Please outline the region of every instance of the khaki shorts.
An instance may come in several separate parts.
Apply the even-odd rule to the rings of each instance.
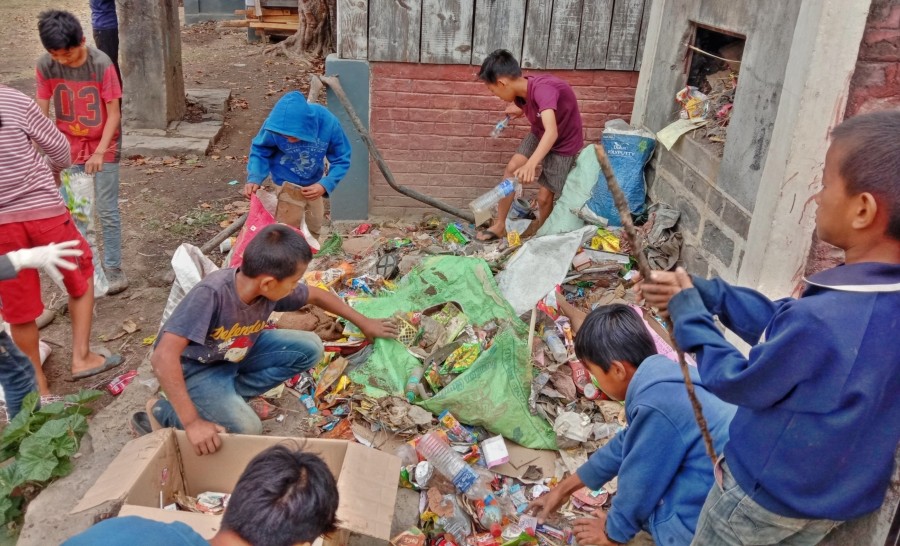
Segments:
[[[561,193],[569,172],[573,168],[577,156],[566,156],[560,155],[551,151],[544,158],[541,163],[542,168],[541,173],[537,180],[538,184],[548,189],[558,197]],[[530,158],[535,151],[539,143],[539,139],[534,133],[529,133],[523,140],[515,152]]]

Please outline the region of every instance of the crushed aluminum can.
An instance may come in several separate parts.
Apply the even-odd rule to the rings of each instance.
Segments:
[[[415,484],[422,488],[427,488],[430,481],[434,475],[434,468],[429,461],[422,461],[417,464],[415,468],[414,478]]]
[[[132,370],[116,377],[105,386],[105,388],[111,395],[116,396],[122,393],[127,386],[138,374],[137,370]]]
[[[372,224],[367,223],[363,223],[358,226],[350,232],[351,235],[358,236],[363,235],[369,232],[372,228]]]

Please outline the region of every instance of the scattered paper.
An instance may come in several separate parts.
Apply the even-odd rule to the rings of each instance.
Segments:
[[[656,136],[659,142],[665,146],[669,151],[679,139],[683,135],[707,124],[708,120],[698,119],[679,119],[659,131]]]

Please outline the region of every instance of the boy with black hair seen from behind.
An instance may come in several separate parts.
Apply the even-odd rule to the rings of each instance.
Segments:
[[[259,434],[262,429],[260,418],[247,402],[318,363],[323,355],[323,342],[312,332],[265,328],[272,311],[297,311],[309,303],[355,324],[368,338],[395,338],[397,331],[394,321],[368,318],[355,311],[334,294],[299,282],[313,256],[304,238],[287,225],[273,224],[259,231],[245,249],[241,267],[224,269],[209,274],[185,296],[162,327],[150,362],[168,399],[151,399],[147,407],[151,425],[184,429],[197,454],[214,453],[220,445],[219,432]]]
[[[571,494],[586,486],[596,491],[618,475],[620,488],[608,513],[597,511],[595,519],[586,518],[575,520],[574,529],[578,543],[602,546],[628,542],[641,530],[651,533],[656,545],[687,546],[691,541],[704,500],[713,480],[712,467],[686,391],[682,373],[677,363],[657,353],[653,340],[637,312],[625,305],[615,304],[597,308],[585,318],[575,337],[575,353],[596,380],[601,390],[614,400],[624,401],[628,425],[597,451],[578,470],[528,507],[542,520],[559,508]],[[695,368],[691,368],[691,376],[717,450],[727,442],[727,429],[735,408],[718,399],[705,388]]]
[[[508,50],[499,49],[490,54],[481,66],[478,76],[495,96],[509,103],[505,111],[511,118],[526,117],[531,126],[531,131],[523,140],[505,168],[504,179],[515,177],[523,184],[538,183],[540,187],[538,195],[539,215],[521,235],[527,237],[534,235],[547,219],[554,208],[554,200],[561,194],[567,177],[584,145],[582,121],[574,91],[568,83],[554,76],[548,75],[523,76],[518,62]],[[498,203],[498,216],[490,226],[478,234],[478,239],[485,242],[506,235],[505,222],[515,196],[511,193]],[[539,166],[542,174],[536,174]]]
[[[841,522],[866,515],[880,508],[890,487],[900,432],[900,312],[900,110],[867,114],[848,119],[834,129],[826,156],[821,190],[815,195],[817,238],[845,251],[845,264],[811,275],[800,298],[772,300],[753,289],[732,286],[718,278],[709,280],[684,272],[657,272],[639,285],[646,302],[670,313],[678,346],[696,354],[700,373],[710,391],[738,408],[700,520],[694,544],[701,546],[752,544],[805,546],[817,544]],[[724,337],[713,316],[753,347],[746,357]]]
[[[334,477],[324,461],[316,455],[282,445],[276,445],[265,450],[252,459],[241,475],[232,493],[222,519],[221,530],[208,542],[182,522],[165,523],[134,516],[117,517],[103,521],[65,542],[65,546],[309,546],[320,536],[336,530],[339,496]]]

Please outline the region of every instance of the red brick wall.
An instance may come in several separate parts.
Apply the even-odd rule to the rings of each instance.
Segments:
[[[856,70],[852,80],[846,115],[848,116],[888,108],[900,107],[900,0],[873,0],[864,36],[861,45]]]
[[[528,123],[524,118],[513,122],[499,139],[491,139],[490,134],[496,122],[502,119],[505,103],[491,95],[484,84],[474,80],[479,67],[464,65],[439,65],[371,62],[370,131],[398,183],[461,207],[500,181],[505,165],[528,130]],[[604,122],[615,117],[630,118],[638,76],[638,72],[600,71],[547,71],[572,84],[578,98],[587,140],[598,141]],[[436,210],[398,194],[390,188],[373,162],[370,167],[370,213],[374,215],[419,216]]]

